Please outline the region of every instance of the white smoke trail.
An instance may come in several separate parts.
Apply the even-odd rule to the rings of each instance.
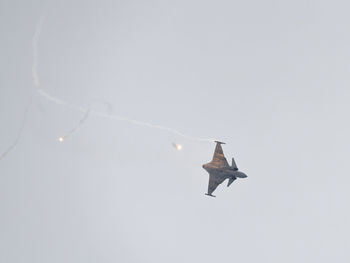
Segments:
[[[212,142],[216,140],[213,138],[202,138],[194,136],[189,135],[181,132],[175,129],[163,126],[133,119],[128,118],[126,117],[108,113],[105,113],[100,111],[96,111],[89,108],[85,108],[74,104],[69,103],[51,95],[46,92],[42,90],[39,90],[38,93],[39,94],[48,100],[59,105],[67,106],[67,107],[77,111],[84,112],[88,112],[97,117],[110,119],[115,120],[122,121],[130,123],[134,125],[147,127],[160,130],[166,131],[173,134],[177,135],[190,140],[201,141],[207,141]]]
[[[42,15],[39,19],[36,25],[36,29],[32,39],[32,48],[33,58],[32,71],[32,75],[34,83],[34,86],[37,88],[35,89],[40,89],[40,81],[38,73],[38,44],[42,28],[42,25],[44,21],[45,17],[45,15]]]
[[[38,52],[37,48],[42,26],[44,20],[44,16],[42,16],[38,21],[35,32],[32,39],[33,57],[32,71],[32,75],[34,83],[35,88],[38,90],[40,89],[40,82],[37,70],[38,66]],[[16,147],[22,136],[23,131],[25,127],[27,116],[33,100],[33,96],[32,96],[29,101],[25,109],[21,124],[16,136],[16,137],[9,147],[0,155],[0,161],[4,158]]]
[[[88,110],[79,121],[77,125],[69,131],[63,136],[59,137],[59,141],[61,141],[61,142],[72,135],[73,134],[84,124],[88,117],[90,113],[90,110]]]
[[[22,136],[23,130],[24,130],[27,119],[28,113],[31,106],[33,97],[31,97],[25,109],[20,127],[14,140],[11,144],[0,156],[0,161],[4,158],[16,147],[20,140]]]
[[[101,103],[106,107],[106,110],[110,115],[112,111],[112,106],[107,102],[105,102],[96,100],[92,102],[83,116],[79,121],[75,127],[74,127],[64,135],[60,137],[59,136],[59,141],[62,142],[66,139],[72,135],[81,127],[82,127],[85,122],[88,118],[91,112],[92,107],[94,104]],[[82,111],[85,109],[72,105],[68,105],[72,108],[76,109],[80,111]],[[62,104],[62,101],[55,99],[50,96],[50,100],[53,100],[57,102],[58,103]]]
[[[209,141],[211,142],[215,140],[211,138],[202,138],[194,136],[189,135],[181,132],[175,129],[142,121],[131,119],[126,117],[98,111],[91,110],[90,108],[81,107],[81,106],[69,103],[66,101],[56,97],[41,89],[40,80],[38,72],[38,44],[41,32],[43,22],[44,22],[45,17],[44,15],[37,21],[36,29],[32,41],[33,56],[32,75],[35,87],[38,94],[49,101],[62,106],[66,106],[72,109],[77,111],[84,112],[85,114],[82,120],[84,121],[79,121],[78,125],[74,128],[70,134],[74,132],[83,124],[90,114],[94,115],[98,117],[127,122],[134,125],[142,126],[165,131],[182,137],[190,140],[203,141]]]

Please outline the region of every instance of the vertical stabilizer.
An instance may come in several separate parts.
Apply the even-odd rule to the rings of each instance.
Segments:
[[[238,170],[238,168],[235,162],[234,158],[232,158],[232,167],[234,170]]]

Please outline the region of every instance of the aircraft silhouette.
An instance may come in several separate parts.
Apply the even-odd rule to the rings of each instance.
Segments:
[[[222,149],[221,144],[226,144],[222,142],[216,141],[216,145],[215,150],[212,161],[202,166],[209,174],[209,179],[208,192],[205,194],[209,196],[216,197],[212,194],[218,186],[227,179],[229,179],[227,187],[229,187],[232,183],[234,181],[238,178],[245,178],[248,176],[242,172],[239,171],[233,157],[232,160],[232,164],[230,167],[225,157]]]

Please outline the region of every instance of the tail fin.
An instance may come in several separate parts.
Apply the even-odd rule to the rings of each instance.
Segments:
[[[234,158],[232,158],[232,168],[237,171],[238,169],[238,168],[235,162]]]

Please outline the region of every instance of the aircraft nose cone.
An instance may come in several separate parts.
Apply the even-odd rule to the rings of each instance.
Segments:
[[[235,177],[242,178],[246,178],[247,176],[247,175],[241,172],[237,172],[235,175]]]

